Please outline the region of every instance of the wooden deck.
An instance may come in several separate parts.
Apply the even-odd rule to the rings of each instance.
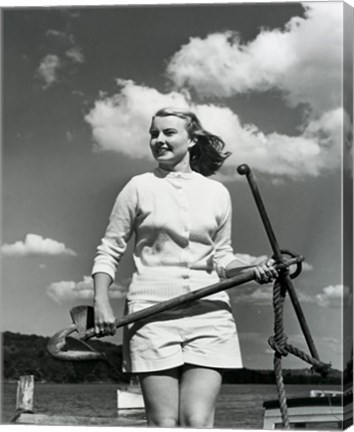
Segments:
[[[67,425],[78,426],[80,425],[85,426],[89,425],[104,426],[136,427],[146,427],[146,421],[142,419],[141,420],[136,418],[132,415],[127,416],[107,417],[102,417],[74,416],[54,415],[22,413],[15,419],[14,424],[29,425]]]

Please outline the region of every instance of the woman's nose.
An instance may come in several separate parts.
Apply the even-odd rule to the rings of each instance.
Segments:
[[[156,137],[156,141],[158,142],[162,142],[164,139],[163,133],[161,131]]]

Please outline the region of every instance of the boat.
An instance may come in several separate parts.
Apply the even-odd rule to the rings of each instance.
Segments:
[[[287,399],[288,412],[290,429],[331,430],[343,430],[353,424],[353,393],[351,388],[344,391],[322,390],[311,390],[309,394],[302,397],[295,397]],[[264,410],[264,415],[263,428],[269,430],[283,428],[279,400],[270,400],[263,403]]]
[[[144,410],[144,402],[139,382],[136,376],[132,375],[129,385],[125,387],[121,387],[117,389],[117,408],[118,416],[122,411],[131,410]]]

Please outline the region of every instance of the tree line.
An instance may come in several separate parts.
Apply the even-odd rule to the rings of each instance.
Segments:
[[[18,380],[20,376],[29,374],[34,375],[36,381],[59,383],[104,382],[129,383],[131,375],[122,372],[122,346],[98,340],[91,340],[89,345],[98,350],[106,353],[110,363],[100,361],[92,368],[93,363],[69,362],[54,359],[47,351],[48,337],[36,335],[28,335],[6,331],[2,333],[2,343],[3,377],[4,381]],[[324,378],[309,369],[285,369],[283,374],[285,383],[292,384],[340,384],[342,377],[341,371],[335,371]],[[275,384],[274,370],[256,370],[243,368],[241,369],[233,369],[225,371],[223,379],[225,383],[235,384],[240,383]]]

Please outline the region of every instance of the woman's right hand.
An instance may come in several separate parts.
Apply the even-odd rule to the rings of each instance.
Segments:
[[[114,335],[116,331],[115,322],[115,317],[111,306],[108,298],[103,300],[101,299],[95,299],[94,302],[95,331],[96,337],[101,337],[107,335]]]
[[[275,260],[271,258],[266,260],[259,264],[254,267],[255,276],[255,280],[260,284],[266,284],[271,282],[279,276],[278,272],[274,266],[275,262]]]

